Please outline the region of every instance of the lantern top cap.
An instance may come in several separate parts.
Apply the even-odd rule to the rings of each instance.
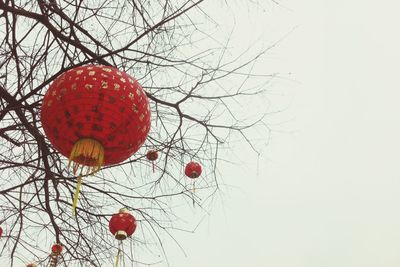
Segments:
[[[128,209],[126,208],[121,208],[119,211],[119,213],[130,213]]]

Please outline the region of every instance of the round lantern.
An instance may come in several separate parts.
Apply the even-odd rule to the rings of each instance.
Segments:
[[[146,94],[137,80],[113,67],[98,65],[85,65],[70,70],[57,77],[50,86],[44,97],[41,110],[41,122],[46,135],[52,144],[60,153],[69,158],[69,166],[72,162],[72,168],[74,175],[81,168],[73,204],[74,213],[83,175],[93,174],[103,166],[119,163],[127,159],[140,148],[146,139],[150,128],[150,113],[148,100]]]
[[[50,263],[50,267],[57,267],[58,257],[61,253],[63,249],[63,246],[60,244],[53,244],[51,248]]]
[[[117,240],[123,240],[130,236],[135,232],[137,224],[136,225],[136,220],[133,215],[129,213],[130,212],[126,209],[121,209],[120,208],[119,213],[113,215],[109,222],[109,228],[110,232],[114,235]]]
[[[62,251],[63,248],[61,244],[54,244],[51,248],[52,254],[56,255],[60,255]]]
[[[146,154],[146,158],[151,161],[153,161],[157,160],[158,156],[158,155],[157,151],[153,150],[149,150]]]
[[[150,111],[147,96],[137,80],[113,67],[98,65],[86,65],[69,70],[57,78],[50,86],[44,97],[41,112],[41,121],[46,135],[55,148],[62,154],[70,159],[73,163],[73,169],[76,173],[78,167],[82,165],[91,167],[90,171],[95,171],[104,165],[110,165],[122,162],[128,158],[139,149],[147,137],[150,127]]]
[[[185,175],[193,179],[197,178],[201,175],[202,169],[201,165],[199,163],[191,161],[191,162],[188,163],[185,168]]]
[[[155,163],[153,163],[157,160],[158,156],[158,152],[154,150],[149,150],[146,154],[146,158],[150,161],[152,162],[152,168],[154,174],[155,168]]]

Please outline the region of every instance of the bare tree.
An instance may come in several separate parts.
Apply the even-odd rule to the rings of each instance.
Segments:
[[[49,249],[52,243],[61,243],[65,247],[58,266],[110,266],[114,261],[118,244],[108,230],[108,220],[121,206],[131,210],[139,222],[138,229],[132,238],[124,242],[124,262],[150,265],[157,262],[151,255],[164,248],[160,235],[166,234],[172,238],[179,219],[177,205],[194,205],[200,209],[210,202],[219,188],[218,172],[219,152],[235,132],[245,141],[252,145],[246,134],[247,129],[262,124],[262,117],[244,121],[232,107],[247,97],[257,97],[263,88],[259,86],[247,87],[247,81],[252,78],[251,65],[266,51],[248,52],[235,57],[227,56],[227,44],[214,42],[214,47],[204,46],[204,40],[212,40],[212,34],[203,31],[202,22],[213,22],[202,9],[203,0],[84,0],[48,0],[22,1],[0,0],[0,221],[5,233],[0,240],[1,255],[9,258],[10,266],[20,266],[21,262],[35,261],[41,266],[49,266]],[[114,66],[134,76],[143,86],[150,101],[152,113],[152,128],[143,148],[122,164],[104,168],[97,174],[84,180],[76,218],[71,213],[71,202],[77,179],[67,167],[67,160],[54,149],[44,134],[39,115],[43,97],[49,85],[58,76],[69,69],[89,63]],[[196,184],[196,192],[192,191],[192,184],[182,173],[185,164],[193,159],[202,163],[205,172]],[[144,155],[149,148],[159,151],[160,157],[154,174]],[[224,86],[225,80],[235,80],[228,86]]]

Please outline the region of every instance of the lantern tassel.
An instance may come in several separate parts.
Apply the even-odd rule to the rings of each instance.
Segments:
[[[121,249],[122,241],[120,241],[118,246],[118,250],[117,254],[116,259],[115,267],[118,267],[120,259],[121,253]]]
[[[50,262],[50,267],[56,267],[58,260],[58,255],[57,255],[53,253],[52,252],[50,259],[51,257]]]
[[[115,266],[118,267],[119,263],[120,250],[118,248],[118,253],[117,253]]]
[[[155,171],[155,164],[153,160],[152,162],[152,168],[153,174]]]
[[[85,175],[90,175],[96,173],[104,164],[104,149],[102,145],[97,141],[93,139],[89,138],[84,138],[77,141],[74,145],[70,154],[68,166],[69,168],[72,164],[72,170],[75,175],[79,167],[81,167],[81,172]],[[84,166],[87,166],[85,173],[84,171]]]
[[[195,189],[195,182],[193,182],[193,189],[192,187],[193,196],[192,201],[193,199],[193,208],[195,208],[195,195],[194,197]]]
[[[72,209],[74,217],[76,214],[76,210],[77,204],[79,197],[80,189],[82,181],[82,176],[78,176],[77,181],[76,189],[73,201]]]

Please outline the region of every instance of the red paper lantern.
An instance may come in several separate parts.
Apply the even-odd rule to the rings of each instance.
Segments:
[[[54,244],[51,248],[52,254],[57,255],[57,256],[61,254],[63,248],[61,244]]]
[[[154,174],[155,171],[155,160],[157,160],[158,156],[158,155],[157,151],[153,150],[149,150],[146,154],[146,158],[150,161],[152,162],[152,170]]]
[[[58,262],[58,257],[61,253],[63,249],[63,246],[60,244],[53,244],[51,248],[50,263],[50,267],[56,267]]]
[[[192,161],[188,163],[185,168],[185,175],[189,177],[190,178],[194,179],[199,177],[200,176],[202,172],[202,168],[200,164]]]
[[[116,239],[121,240],[123,240],[130,236],[135,232],[137,224],[136,225],[136,220],[133,215],[129,213],[130,212],[126,209],[121,209],[120,208],[119,213],[113,215],[109,222],[109,228],[110,232],[114,235]]]
[[[41,112],[41,119],[44,130],[49,140],[58,151],[72,161],[74,174],[80,165],[89,166],[87,172],[91,173],[97,171],[102,165],[111,165],[124,161],[139,149],[147,137],[150,127],[150,111],[147,96],[139,83],[129,75],[113,67],[98,65],[86,65],[69,70],[57,78],[50,86],[44,97]]]
[[[157,151],[153,150],[149,150],[146,154],[146,158],[151,161],[153,161],[157,160],[158,156],[158,155]]]
[[[26,266],[27,267],[37,267],[37,265],[33,263],[31,263]]]

